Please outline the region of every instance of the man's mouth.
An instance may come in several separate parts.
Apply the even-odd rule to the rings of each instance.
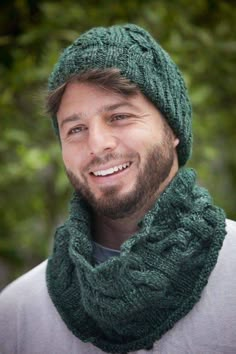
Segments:
[[[122,164],[106,169],[102,170],[92,171],[91,174],[97,177],[104,176],[112,175],[116,173],[118,173],[128,168],[131,164],[131,162],[127,162],[123,164]]]

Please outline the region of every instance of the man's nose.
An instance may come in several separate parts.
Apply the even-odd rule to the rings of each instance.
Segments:
[[[101,122],[100,118],[95,118],[93,123],[89,126],[88,143],[89,153],[92,155],[99,156],[109,151],[111,151],[115,149],[117,145],[117,138],[114,133],[111,126],[105,122]]]

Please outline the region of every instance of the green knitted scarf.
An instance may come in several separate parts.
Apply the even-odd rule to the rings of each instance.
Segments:
[[[207,191],[196,185],[194,170],[182,168],[148,213],[139,224],[140,228],[138,232],[122,244],[120,256],[111,258],[99,265],[94,265],[91,237],[91,218],[87,205],[76,196],[72,200],[69,220],[62,226],[57,229],[53,254],[49,259],[47,269],[47,285],[50,296],[61,317],[73,334],[85,342],[90,342],[104,351],[110,353],[124,353],[141,349],[147,349],[176,323],[190,311],[199,299],[211,272],[214,267],[225,236],[225,216],[222,210],[214,206]]]

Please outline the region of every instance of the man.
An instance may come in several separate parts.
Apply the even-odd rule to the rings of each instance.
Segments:
[[[56,232],[54,250],[49,259],[13,283],[3,291],[0,300],[0,346],[3,353],[41,354],[82,353],[118,353],[209,354],[236,353],[236,291],[235,280],[236,223],[225,219],[224,211],[214,205],[207,191],[196,185],[195,171],[183,167],[190,156],[192,140],[191,119],[191,107],[181,73],[168,55],[144,29],[134,25],[126,25],[107,28],[94,28],[80,36],[74,43],[63,52],[50,77],[47,105],[60,141],[63,159],[67,174],[75,190],[71,205],[69,218]]]

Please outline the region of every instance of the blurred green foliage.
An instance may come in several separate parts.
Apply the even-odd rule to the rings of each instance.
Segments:
[[[235,74],[236,52],[236,8],[234,1],[214,0],[197,0],[193,3],[186,0],[162,0],[158,1],[136,0],[116,1],[102,0],[63,0],[59,1],[13,0],[1,2],[0,23],[0,101],[1,123],[0,156],[1,171],[0,176],[0,267],[1,287],[20,274],[34,266],[46,257],[50,248],[55,228],[65,217],[71,190],[64,173],[60,153],[60,147],[51,128],[51,123],[44,113],[42,102],[43,93],[46,89],[47,78],[62,49],[69,44],[83,31],[95,26],[131,22],[141,25],[151,32],[171,55],[183,71],[193,104],[194,120],[194,153],[189,165],[197,169],[200,183],[209,189],[216,203],[225,209],[229,218],[235,218],[236,210],[235,196],[236,192],[236,130],[235,126],[236,110],[235,99],[236,95]]]

